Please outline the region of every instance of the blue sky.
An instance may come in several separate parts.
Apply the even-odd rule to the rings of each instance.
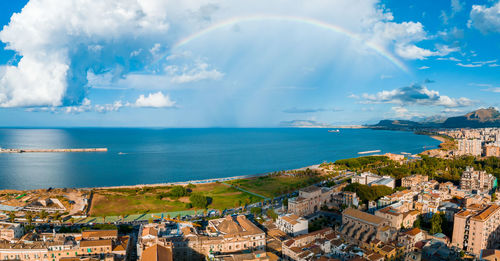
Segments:
[[[63,2],[51,0],[0,1],[0,22],[3,28],[0,33],[0,126],[134,126],[169,127],[274,127],[302,121],[333,125],[374,123],[381,119],[422,119],[433,116],[459,115],[481,107],[500,107],[500,0],[469,1],[365,0],[318,0],[300,1],[294,6],[283,0],[266,1],[214,0],[182,1],[148,0],[67,0]]]

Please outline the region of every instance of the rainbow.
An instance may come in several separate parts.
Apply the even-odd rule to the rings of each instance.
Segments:
[[[358,41],[364,44],[364,45],[389,61],[397,67],[405,72],[409,72],[407,68],[402,62],[382,47],[366,41],[358,35],[342,27],[311,18],[295,16],[277,15],[252,15],[248,16],[243,16],[231,18],[211,25],[178,41],[173,45],[173,49],[181,47],[203,36],[222,28],[244,22],[276,21],[294,22],[313,26],[344,35],[350,38]]]

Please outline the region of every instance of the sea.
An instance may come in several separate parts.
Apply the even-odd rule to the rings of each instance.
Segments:
[[[440,142],[425,135],[417,135],[411,132],[363,129],[341,129],[338,133],[318,128],[202,128],[184,129],[180,128],[158,129],[136,128],[82,128],[26,129],[6,128],[0,130],[0,147],[20,149],[91,148],[108,148],[108,152],[34,153],[0,153],[0,189],[29,189],[71,187],[95,187],[176,182],[268,173],[274,171],[294,169],[335,160],[360,156],[357,152],[379,150],[383,153],[416,153],[437,147]]]

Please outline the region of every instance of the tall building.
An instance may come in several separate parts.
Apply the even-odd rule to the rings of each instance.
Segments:
[[[495,145],[489,145],[485,146],[485,151],[484,155],[487,157],[500,157],[500,147]]]
[[[459,155],[466,155],[481,156],[482,152],[482,141],[478,139],[458,139],[458,149],[456,154]]]
[[[470,209],[462,211],[454,215],[454,223],[452,241],[452,245],[477,255],[481,254],[481,250],[490,248],[493,249],[500,247],[500,206],[493,204],[478,210],[474,210]]]
[[[496,185],[496,178],[492,175],[485,172],[487,171],[476,171],[471,167],[467,167],[463,173],[461,177],[460,183],[460,187],[462,190],[469,191],[475,190],[482,193],[486,193],[492,190]]]

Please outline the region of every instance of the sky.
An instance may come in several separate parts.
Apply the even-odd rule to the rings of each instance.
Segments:
[[[244,1],[238,0],[14,0],[0,2],[0,127],[76,127],[275,127],[293,124],[336,125],[371,124],[383,119],[402,119],[423,120],[431,118],[461,115],[479,108],[500,107],[500,0],[467,1],[461,0],[424,1],[414,0],[309,0],[305,1],[265,0]]]

